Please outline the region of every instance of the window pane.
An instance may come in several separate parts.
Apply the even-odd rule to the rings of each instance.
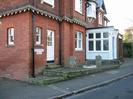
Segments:
[[[47,39],[49,42],[52,42],[52,37],[50,36],[48,36]]]
[[[107,40],[103,40],[103,50],[106,50],[104,51],[109,50],[109,41]]]
[[[47,46],[52,46],[52,42],[47,42]]]
[[[82,12],[82,0],[80,0],[80,12]]]
[[[101,50],[101,41],[99,40],[97,41],[96,42],[96,50],[99,51]]]
[[[75,48],[78,48],[77,43],[77,39],[75,39]]]
[[[103,38],[108,38],[109,37],[108,32],[104,32],[103,34]]]
[[[40,27],[36,27],[36,43],[37,45],[41,44],[41,36],[42,34],[41,33],[42,31]]]
[[[79,40],[78,43],[78,47],[81,48],[81,40]]]
[[[101,33],[96,33],[96,38],[101,38]]]
[[[93,39],[93,37],[94,37],[92,33],[90,34],[89,35],[89,39]]]
[[[37,43],[39,40],[39,36],[37,34],[36,39]]]
[[[82,49],[82,33],[80,32],[76,32],[75,37],[75,48],[78,49]]]
[[[82,0],[75,0],[75,10],[81,13],[82,13]]]
[[[93,41],[89,41],[89,45],[88,48],[89,46],[89,51],[93,51],[94,49],[93,45],[94,47],[94,42]]]
[[[96,4],[93,2],[89,2],[89,6],[87,8],[87,16],[89,17],[96,18]]]
[[[82,33],[79,33],[79,39],[82,39]]]

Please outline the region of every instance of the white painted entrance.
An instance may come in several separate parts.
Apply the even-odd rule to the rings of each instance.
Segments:
[[[115,29],[116,28],[109,26],[111,27],[106,27],[92,28],[87,30],[86,33],[87,34],[86,39],[86,59],[91,60],[95,60],[96,56],[100,55],[101,56],[103,60],[112,60],[117,59],[117,38],[119,31]]]
[[[47,30],[47,62],[54,62],[54,31],[50,30]]]

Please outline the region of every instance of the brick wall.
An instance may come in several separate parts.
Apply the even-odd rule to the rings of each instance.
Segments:
[[[61,31],[62,35],[62,62],[63,64],[67,64],[67,59],[71,56],[75,56],[77,58],[77,62],[79,63],[83,63],[85,60],[85,28],[81,26],[73,24],[68,23],[64,21],[62,24],[62,33]],[[75,34],[77,31],[82,32],[83,36],[83,50],[79,51],[75,51]]]
[[[35,0],[35,7],[37,7],[38,8],[46,11],[52,13],[56,15],[59,15],[59,1],[61,0],[55,0],[55,3],[54,1],[55,5],[53,8],[52,5],[49,4],[44,2],[45,3],[41,3],[41,0]]]
[[[43,17],[43,16],[36,15],[35,18],[35,26],[38,26],[42,28],[42,42],[41,46],[35,46],[35,48],[40,48],[44,49],[44,51],[42,55],[37,55],[35,52],[35,61],[36,69],[43,67],[47,64],[47,58],[46,60],[47,56],[47,30],[51,30],[55,32],[55,39],[54,37],[55,41],[54,40],[55,44],[55,57],[54,55],[55,60],[55,64],[58,64],[59,58],[59,25],[58,21],[56,21],[47,17]]]
[[[32,46],[32,17],[32,13],[30,12],[27,12],[19,14],[1,18],[0,21],[1,21],[0,28],[0,75],[15,79],[23,79],[28,78],[29,74],[31,74],[32,68],[32,50],[31,52]],[[61,46],[62,64],[66,64],[67,60],[69,56],[76,56],[78,64],[79,63],[83,63],[85,60],[85,27],[78,25],[66,22],[66,21],[61,22],[61,23],[57,21],[47,17],[35,14],[35,18],[34,23],[35,21],[35,26],[38,26],[42,28],[42,42],[41,46],[35,46],[35,48],[40,48],[44,49],[44,52],[40,55],[35,54],[34,61],[35,59],[35,71],[43,67],[47,64],[47,58],[46,60],[47,54],[47,30],[53,30],[55,33],[55,48],[54,52],[55,54],[54,58],[55,60],[55,64],[59,64],[59,43],[61,43]],[[78,13],[74,10],[75,8],[75,0],[71,1],[72,0],[62,0],[62,6],[61,10],[63,16],[67,16],[72,18],[75,17],[83,21],[85,20],[85,5],[83,5],[83,14]],[[15,0],[11,2],[12,1],[8,0],[3,2],[0,2],[1,11],[10,9],[14,7],[15,6],[12,5],[16,5],[15,8],[16,7],[27,4],[30,2],[33,2],[33,0]],[[39,8],[47,11],[54,14],[58,15],[59,13],[59,1],[55,0],[55,8],[53,8],[49,5],[45,3],[41,4],[40,5],[40,0],[35,0],[35,6]],[[9,28],[10,27],[14,27],[15,29],[15,46],[11,47],[10,48],[7,44],[7,28]],[[81,51],[75,51],[75,35],[76,31],[82,32],[83,34],[83,50]],[[61,33],[61,42],[58,41],[60,37],[59,33]],[[85,2],[85,0],[82,1]],[[64,9],[63,7],[64,4]]]
[[[73,50],[72,48],[73,56],[75,56],[77,60],[77,64],[80,64],[85,62],[85,40],[86,36],[84,35],[86,35],[86,31],[84,27],[74,24],[73,25],[73,40],[72,38],[73,42],[73,48],[72,46]],[[75,43],[74,39],[75,41],[75,34],[77,31],[82,32],[82,40],[83,38],[82,43],[83,46],[81,51],[77,51],[75,50],[75,46],[74,41]]]
[[[85,8],[85,6],[86,2],[85,4],[86,0],[82,0],[82,5],[83,3],[82,8],[82,14],[76,11],[75,10],[75,0],[73,0],[73,12],[72,16],[77,18],[83,21],[85,21],[85,16],[86,18],[85,12],[86,14]],[[72,2],[72,1],[71,0],[71,2]]]
[[[13,8],[17,8],[21,6],[26,5],[33,1],[34,0],[0,0],[0,11],[4,11],[9,10]]]
[[[23,79],[27,77],[28,77],[29,73],[30,59],[30,44],[29,40],[30,36],[29,37],[30,27],[30,13],[27,12],[27,13],[20,14],[8,17],[5,17],[0,20],[1,21],[0,28],[0,74],[1,76],[5,76],[16,79]],[[8,46],[7,43],[7,28],[11,28],[9,27],[14,27],[15,29],[15,46]]]

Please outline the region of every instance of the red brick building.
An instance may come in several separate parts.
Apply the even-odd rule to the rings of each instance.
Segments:
[[[87,8],[87,0],[12,0],[0,0],[0,76],[5,77],[16,79],[23,80],[27,78],[31,75],[35,76],[34,75],[43,69],[47,65],[51,62],[58,65],[63,65],[67,64],[67,59],[71,56],[75,56],[78,64],[85,63],[86,37],[86,28],[105,26],[108,21],[109,20],[105,17],[106,11],[103,0],[92,0]]]

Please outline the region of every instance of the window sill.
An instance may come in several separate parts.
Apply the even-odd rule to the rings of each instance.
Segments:
[[[35,47],[43,47],[45,45],[41,44],[35,44]]]
[[[87,52],[96,53],[108,53],[110,51],[89,51]]]
[[[80,52],[84,50],[82,49],[75,49],[75,51],[80,51]]]
[[[6,45],[7,48],[15,47],[15,44],[11,44],[13,45]]]
[[[76,10],[74,11],[83,16],[83,12],[81,12]]]

